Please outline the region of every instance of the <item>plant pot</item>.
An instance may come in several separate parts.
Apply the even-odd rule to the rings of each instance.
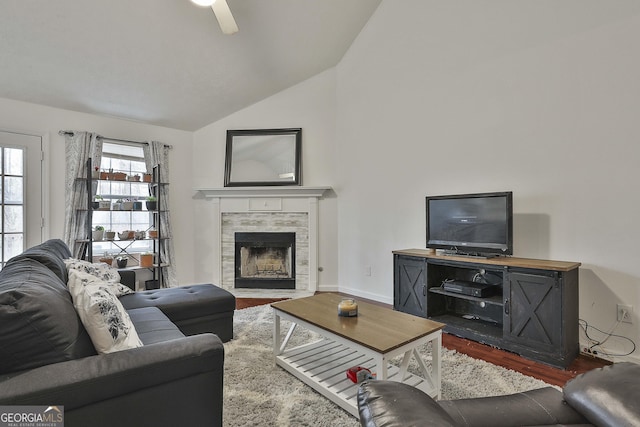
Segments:
[[[124,257],[118,257],[120,258],[116,258],[117,267],[120,268],[126,268],[128,262],[128,258]]]
[[[138,201],[134,202],[133,203],[133,210],[136,211],[141,211],[142,209],[142,202]]]
[[[104,210],[110,210],[111,206],[111,202],[109,201],[100,201],[99,204],[99,209]]]
[[[153,211],[157,209],[157,201],[147,201],[146,203],[146,207],[148,211]]]
[[[96,210],[100,208],[100,202],[95,201],[93,202],[92,203],[92,209]]]
[[[95,241],[101,241],[103,240],[104,230],[95,230],[93,231],[92,232],[92,240]]]
[[[121,210],[133,210],[133,203],[135,202],[122,202],[121,206]]]
[[[121,210],[121,203],[113,203],[111,206],[111,210],[116,211],[117,211]]]
[[[159,287],[159,282],[157,279],[153,279],[151,280],[146,280],[145,283],[145,289],[147,290],[158,289]]]
[[[118,234],[118,236],[120,240],[129,240],[133,239],[134,235],[135,232],[130,230],[126,230]]]
[[[115,172],[113,175],[113,180],[121,181],[125,181],[127,177],[126,173],[120,172]]]
[[[152,267],[153,265],[153,254],[141,254],[140,257],[140,267],[147,268]]]
[[[112,265],[113,259],[112,257],[101,257],[99,260],[99,261],[109,265]]]
[[[150,174],[143,174],[143,182],[151,182],[152,178],[152,175]]]
[[[115,234],[117,234],[113,231],[106,231],[104,233],[106,240],[114,240],[115,238]]]
[[[101,180],[107,180],[108,178],[108,173],[106,172],[100,172],[100,175],[99,176]]]

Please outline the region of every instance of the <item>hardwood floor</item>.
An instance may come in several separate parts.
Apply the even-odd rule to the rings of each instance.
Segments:
[[[444,333],[443,338],[443,346],[448,349],[452,349],[477,359],[481,359],[493,364],[507,368],[538,379],[552,385],[563,386],[570,379],[581,373],[610,364],[610,362],[597,358],[592,358],[581,354],[566,370],[560,369],[526,359],[513,353]],[[236,310],[276,302],[284,299],[258,298],[236,298]],[[373,303],[391,308],[389,305],[369,300],[367,302]]]

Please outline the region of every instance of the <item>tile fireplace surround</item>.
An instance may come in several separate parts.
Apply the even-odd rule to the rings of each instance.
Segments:
[[[266,187],[233,187],[202,189],[196,189],[212,204],[209,209],[212,214],[213,234],[210,239],[215,242],[211,261],[213,265],[213,282],[239,297],[295,297],[311,295],[317,290],[318,272],[318,201],[330,187],[270,186]],[[235,232],[295,232],[296,262],[295,290],[235,288]]]

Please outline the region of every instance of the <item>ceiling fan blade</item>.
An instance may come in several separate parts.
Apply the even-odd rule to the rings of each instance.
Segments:
[[[210,6],[212,8],[221,28],[222,32],[229,35],[238,32],[238,27],[229,7],[226,0],[216,0],[214,4]]]

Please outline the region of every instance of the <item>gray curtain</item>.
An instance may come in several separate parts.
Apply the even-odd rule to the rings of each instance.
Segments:
[[[88,209],[87,203],[86,162],[90,157],[94,166],[99,166],[102,154],[102,143],[97,134],[83,131],[61,131],[60,134],[65,136],[66,175],[65,180],[65,219],[63,239],[70,249],[75,258],[82,258],[86,251],[86,243],[78,242],[78,239],[88,239],[87,231]]]
[[[160,185],[158,198],[160,202],[158,207],[160,211],[160,227],[159,232],[162,238],[167,237],[160,245],[160,255],[163,262],[169,266],[162,268],[162,275],[164,279],[162,287],[173,287],[178,286],[176,277],[175,260],[175,254],[173,249],[171,219],[169,209],[169,196],[168,185]],[[144,148],[144,154],[148,174],[151,173],[153,168],[158,164],[160,171],[160,175],[159,179],[161,183],[169,183],[169,151],[170,147],[163,143],[156,141],[150,141]]]

